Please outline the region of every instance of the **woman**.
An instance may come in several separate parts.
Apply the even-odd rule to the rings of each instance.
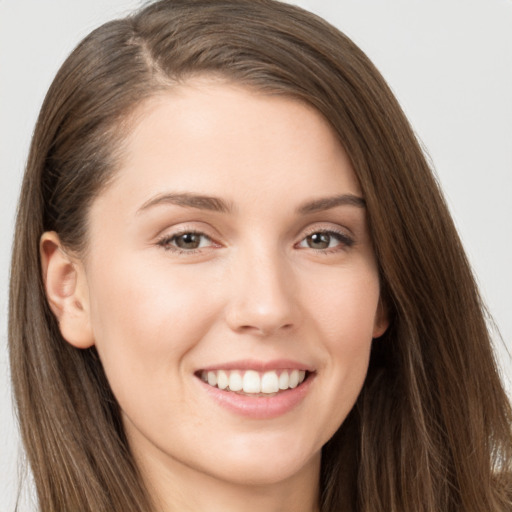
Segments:
[[[11,365],[22,433],[42,510],[248,510],[473,511],[510,509],[510,409],[498,377],[478,293],[450,216],[411,129],[381,76],[357,47],[331,26],[298,8],[271,1],[159,1],[133,16],[104,25],[87,37],[63,65],[47,95],[35,132],[21,196],[13,258],[10,311]]]

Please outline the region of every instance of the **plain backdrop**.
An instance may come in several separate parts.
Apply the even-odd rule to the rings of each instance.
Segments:
[[[381,71],[394,91],[428,153],[441,183],[488,306],[502,335],[503,341],[496,336],[497,352],[509,391],[512,368],[506,349],[512,341],[512,0],[303,0],[296,3],[324,17],[350,36],[369,56]],[[12,406],[6,341],[8,272],[16,202],[33,126],[46,91],[59,66],[81,38],[104,21],[123,15],[144,3],[140,0],[0,0],[0,199],[2,206],[0,221],[1,244],[0,249],[0,512],[13,511],[16,498],[19,446]],[[26,502],[20,511],[36,510]]]

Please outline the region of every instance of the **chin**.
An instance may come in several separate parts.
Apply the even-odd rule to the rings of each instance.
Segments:
[[[233,451],[228,458],[222,457],[222,464],[217,464],[213,472],[210,467],[206,471],[216,478],[222,480],[240,485],[265,486],[281,483],[301,473],[319,475],[321,451],[307,454],[302,450],[296,451],[286,446],[280,449],[258,450],[244,450],[244,453],[236,455]]]

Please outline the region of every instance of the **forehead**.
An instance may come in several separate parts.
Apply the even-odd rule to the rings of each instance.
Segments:
[[[272,191],[278,191],[276,198],[285,191],[287,197],[303,198],[308,192],[312,195],[332,195],[334,189],[361,195],[360,188],[347,155],[329,124],[319,112],[299,100],[281,95],[269,95],[235,84],[211,80],[197,79],[172,88],[145,101],[134,113],[131,130],[125,140],[118,175],[112,188],[121,187],[125,198],[137,197],[140,204],[153,195],[168,190],[222,196],[233,203],[267,199]]]

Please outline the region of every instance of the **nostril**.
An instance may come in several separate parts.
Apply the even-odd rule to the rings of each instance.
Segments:
[[[255,323],[257,325],[251,325],[249,324],[240,326],[234,330],[245,333],[258,335],[264,337],[270,336],[274,334],[279,331],[288,331],[294,328],[292,323],[288,323],[281,325],[277,323],[265,322]]]

